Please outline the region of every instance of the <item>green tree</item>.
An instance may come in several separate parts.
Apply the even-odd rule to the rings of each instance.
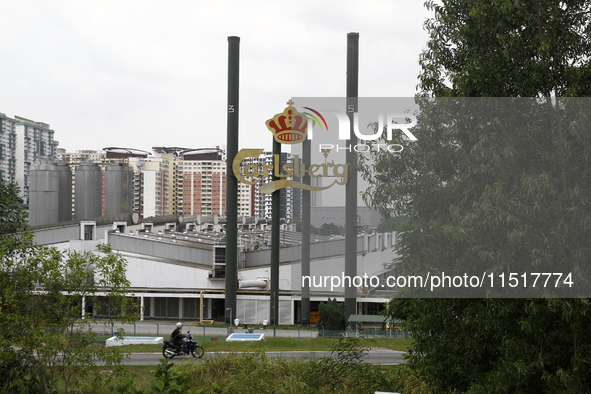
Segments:
[[[344,304],[337,302],[336,298],[334,299],[329,299],[326,303],[322,301],[319,305],[319,317],[318,321],[316,325],[319,329],[323,328],[326,330],[343,330],[346,328],[345,313],[346,308]]]
[[[52,392],[59,386],[63,392],[70,392],[85,384],[87,377],[96,361],[104,361],[106,365],[117,366],[122,358],[118,351],[104,347],[92,347],[95,335],[91,329],[96,320],[83,306],[92,305],[95,311],[100,313],[100,300],[107,300],[111,308],[110,314],[120,321],[132,321],[137,318],[133,299],[125,296],[129,283],[125,276],[126,261],[118,254],[113,253],[108,245],[100,245],[97,251],[82,253],[35,246],[30,232],[14,232],[25,228],[26,213],[15,203],[18,196],[18,188],[12,184],[0,182],[0,208],[3,219],[0,223],[0,357],[0,392]]]
[[[333,223],[325,223],[323,224],[322,224],[319,230],[319,234],[322,235],[326,236],[335,235],[340,235],[344,234],[344,230],[343,226],[338,226]]]
[[[395,216],[395,217],[387,219],[385,218],[381,218],[378,226],[375,231],[379,233],[390,232],[394,230],[398,228],[396,227],[405,220],[405,218],[401,216]]]
[[[577,281],[587,287],[591,241],[591,139],[588,101],[562,99],[566,96],[587,96],[591,93],[590,38],[591,1],[559,1],[445,0],[426,3],[436,16],[425,24],[431,38],[421,57],[420,96],[447,97],[450,101],[422,102],[426,120],[416,129],[417,143],[398,141],[406,146],[400,159],[381,153],[373,156],[373,166],[362,169],[371,185],[364,198],[384,214],[393,210],[408,217],[397,249],[400,256],[396,261],[399,274],[444,266],[449,274],[457,267],[477,266],[482,270],[509,272],[572,269]],[[590,392],[591,326],[591,305],[587,298],[489,299],[450,298],[446,299],[395,299],[388,304],[388,314],[405,319],[406,329],[413,333],[414,345],[409,352],[411,368],[437,392]],[[526,124],[497,124],[482,122],[487,117],[465,108],[454,114],[453,107],[467,103],[454,97],[539,97],[538,102],[514,101],[518,107],[523,102],[530,106]],[[498,102],[485,100],[492,110],[508,111]]]
[[[434,12],[435,16],[424,24],[431,37],[419,60],[421,66],[420,83],[421,94],[439,97],[532,97],[569,96],[576,97],[589,96],[591,92],[591,66],[589,62],[591,47],[589,20],[590,5],[588,0],[527,0],[523,1],[503,0],[447,0],[437,1],[429,0],[424,3],[428,9]]]

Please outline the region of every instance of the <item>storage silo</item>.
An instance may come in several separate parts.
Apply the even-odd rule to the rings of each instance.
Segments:
[[[133,211],[133,184],[134,176],[133,172],[129,166],[120,164],[116,164],[105,167],[105,215],[114,215]]]
[[[98,165],[89,163],[84,163],[76,166],[75,177],[75,220],[82,220],[102,216],[102,171]]]
[[[50,163],[37,163],[30,166],[29,181],[29,224],[32,226],[50,224],[59,222],[59,175],[56,169],[56,166]]]
[[[71,168],[67,165],[58,163],[55,167],[57,171],[59,179],[59,193],[58,222],[72,221],[72,173]]]

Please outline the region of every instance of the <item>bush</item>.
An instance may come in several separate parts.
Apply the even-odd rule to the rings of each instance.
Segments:
[[[326,303],[319,303],[319,319],[316,325],[319,329],[323,328],[326,330],[343,330],[346,328],[345,313],[346,306],[342,303],[337,302],[336,298],[332,300],[329,299]]]

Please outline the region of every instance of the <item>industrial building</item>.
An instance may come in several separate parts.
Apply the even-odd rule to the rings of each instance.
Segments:
[[[225,238],[223,217],[195,215],[184,217],[180,214],[140,219],[137,214],[121,214],[92,220],[74,221],[34,227],[35,240],[38,244],[54,246],[60,249],[93,251],[99,242],[109,243],[116,252],[120,253],[128,262],[127,276],[131,284],[129,295],[137,298],[139,304],[143,306],[142,319],[222,320],[225,313]],[[252,218],[243,217],[239,222],[238,292],[236,310],[232,313],[246,324],[257,324],[269,319],[270,291],[270,225],[263,221],[258,223]],[[392,293],[385,278],[394,273],[390,263],[395,256],[392,248],[396,241],[396,233],[362,233],[357,236],[357,274],[377,277],[379,282],[357,288],[357,308],[359,314],[377,314]],[[300,322],[301,290],[301,233],[295,232],[293,226],[282,224],[280,238],[279,309],[279,324],[296,324]],[[311,324],[317,320],[317,304],[330,298],[344,299],[344,287],[321,280],[329,276],[340,275],[344,270],[344,237],[327,237],[311,235],[311,274],[314,278],[311,288]]]
[[[70,166],[72,174],[73,215],[74,219],[80,219],[130,211],[139,213],[140,217],[162,216],[177,213],[185,215],[225,215],[225,188],[227,164],[225,151],[219,147],[194,149],[179,147],[153,147],[153,154],[130,148],[109,147],[102,151],[80,150],[73,152],[58,151],[56,156],[59,162]],[[238,215],[243,216],[255,216],[261,219],[271,219],[271,197],[259,191],[259,185],[271,181],[270,177],[255,185],[238,184]],[[76,208],[77,199],[75,188],[77,180],[76,172],[78,168],[83,170],[84,183],[93,185],[88,192],[94,196],[95,187],[90,179],[96,166],[100,167],[101,175],[101,213],[97,215],[98,207],[92,212],[83,212]],[[280,217],[289,220],[300,217],[300,192],[291,188],[281,189]],[[117,190],[118,197],[125,200],[116,206],[125,208],[114,211],[105,207],[108,205],[113,206],[114,199],[108,204],[109,190]],[[259,165],[267,165],[273,162],[272,152],[264,152],[256,161]],[[292,159],[288,153],[281,153],[281,164],[291,163]],[[120,189],[126,190],[122,196]]]

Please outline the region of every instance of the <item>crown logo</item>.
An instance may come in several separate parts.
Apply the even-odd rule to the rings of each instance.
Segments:
[[[307,135],[307,115],[300,113],[292,106],[293,103],[290,99],[287,103],[288,105],[282,113],[276,114],[273,118],[266,121],[267,128],[272,132],[276,141],[282,144],[296,144],[304,141]]]

